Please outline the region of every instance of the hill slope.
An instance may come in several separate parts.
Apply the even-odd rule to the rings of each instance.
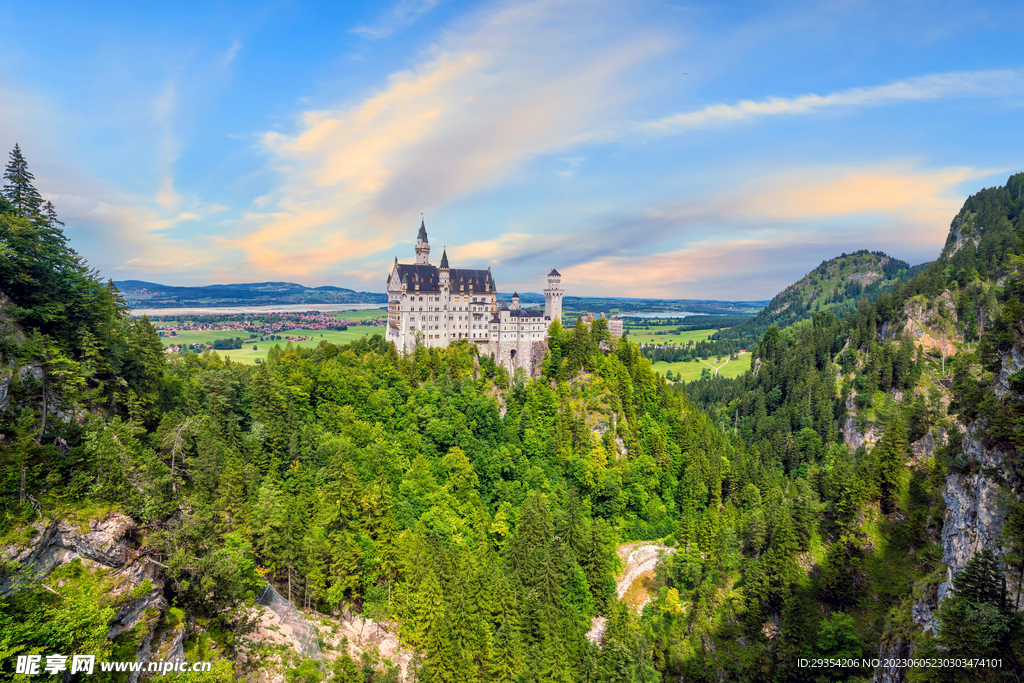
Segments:
[[[880,252],[863,250],[824,261],[799,281],[788,287],[772,299],[767,307],[750,320],[721,333],[721,338],[759,337],[772,325],[783,328],[801,320],[812,318],[819,311],[828,310],[839,316],[852,312],[860,298],[872,300],[892,286],[893,282],[916,272],[908,263]]]
[[[949,237],[939,258],[881,293],[874,302],[859,300],[854,313],[840,320],[827,309],[789,328],[788,334],[770,326],[753,352],[753,372],[734,380],[715,378],[685,384],[684,391],[725,429],[732,428],[743,441],[776,455],[783,475],[814,482],[811,497],[822,505],[819,532],[830,537],[819,559],[812,591],[794,593],[795,603],[785,608],[795,619],[813,618],[814,612],[849,615],[860,638],[883,657],[949,657],[981,652],[1007,654],[1011,664],[985,672],[931,672],[894,666],[875,669],[875,680],[991,680],[1024,672],[1022,620],[1014,611],[1024,606],[1024,258],[1024,199],[1016,195],[1024,174],[1016,174],[1002,187],[987,189],[969,197],[951,225]],[[793,620],[789,637],[783,624],[783,641],[798,642],[800,629]],[[807,293],[811,275],[786,292]]]

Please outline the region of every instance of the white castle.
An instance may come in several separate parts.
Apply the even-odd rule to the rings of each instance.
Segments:
[[[387,340],[392,341],[400,352],[408,353],[419,347],[446,347],[451,343],[464,339],[478,346],[480,353],[491,356],[511,373],[520,366],[530,375],[543,359],[549,323],[561,317],[563,292],[560,288],[560,274],[554,269],[548,274],[544,311],[520,308],[518,293],[514,293],[508,304],[497,301],[497,288],[490,270],[450,268],[445,250],[438,267],[429,264],[430,249],[424,222],[421,223],[415,248],[416,264],[400,264],[396,258],[387,280],[388,306]]]

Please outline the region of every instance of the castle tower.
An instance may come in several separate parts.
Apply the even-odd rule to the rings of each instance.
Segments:
[[[560,288],[560,273],[555,269],[554,269],[547,275],[548,287],[544,290],[545,300],[545,318],[551,320],[560,319],[562,315],[562,302],[563,292]]]
[[[425,224],[421,219],[421,225],[419,231],[415,248],[416,255],[416,263],[419,265],[429,265],[429,255],[430,249],[425,228]]]
[[[520,298],[517,292],[514,292],[511,298],[510,310],[515,310],[520,308]]]
[[[439,269],[439,285],[443,291],[447,291],[450,283],[450,272],[449,263],[447,257],[446,250],[443,251]]]

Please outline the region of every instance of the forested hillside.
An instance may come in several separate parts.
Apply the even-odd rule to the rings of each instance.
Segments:
[[[1024,567],[1024,507],[1020,506],[1023,280],[1021,203],[1006,190],[972,199],[954,223],[960,235],[928,269],[842,318],[830,311],[762,336],[747,376],[669,387],[629,341],[611,341],[602,321],[568,330],[552,323],[547,356],[537,377],[511,376],[467,343],[401,356],[378,336],[343,346],[277,347],[259,367],[226,362],[214,352],[167,360],[149,321],[127,318],[116,287],[104,283],[67,245],[55,212],[41,203],[17,147],[8,168],[0,226],[0,287],[7,298],[0,411],[0,553],[0,668],[12,677],[15,654],[84,652],[113,659],[158,658],[176,652],[220,661],[213,672],[173,680],[321,680],[321,671],[289,650],[253,645],[255,596],[269,582],[325,631],[333,627],[318,615],[361,615],[391,629],[414,654],[405,678],[420,681],[674,681],[867,680],[882,673],[919,680],[996,680],[1024,674],[1021,621],[1016,609]],[[1001,490],[999,542],[976,543],[949,584],[947,485],[967,476],[984,476]],[[616,596],[617,543],[655,539],[674,549],[647,584],[652,600],[637,614]],[[799,659],[908,656],[1000,658],[999,667],[960,669],[805,668]],[[327,651],[327,676],[345,682],[398,680],[402,671],[368,652]],[[598,614],[609,619],[600,638],[585,637]],[[994,259],[979,246],[997,238],[1000,250]]]
[[[880,634],[882,650],[891,654],[1009,656],[1020,672],[1022,580],[1024,576],[1024,459],[1020,453],[1024,436],[1022,336],[1024,332],[1024,203],[1018,195],[1024,174],[1016,174],[1005,185],[972,195],[951,225],[950,237],[939,259],[871,302],[861,299],[855,313],[840,320],[827,310],[787,329],[769,328],[752,357],[752,373],[736,379],[707,379],[685,385],[688,396],[724,428],[731,428],[747,445],[778,456],[785,473],[817,484],[824,520],[818,529],[827,540],[817,578],[812,570],[804,600],[816,600],[818,610],[838,607],[851,613],[864,634]],[[946,672],[910,670],[911,680],[1001,680],[999,671]],[[832,454],[828,444],[842,440],[847,444]]]
[[[782,328],[812,317],[822,310],[828,310],[839,318],[854,312],[860,299],[871,301],[890,288],[898,278],[906,279],[922,267],[913,268],[907,263],[878,251],[861,250],[822,262],[817,268],[773,298],[770,303],[753,318],[716,335],[716,339],[759,339],[772,325]]]

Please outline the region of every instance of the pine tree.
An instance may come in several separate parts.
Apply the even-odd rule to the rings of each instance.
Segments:
[[[892,417],[887,427],[881,442],[876,448],[878,450],[877,459],[879,471],[879,487],[883,513],[889,514],[895,511],[898,502],[899,490],[906,467],[907,438],[901,417],[897,414]]]
[[[60,221],[57,217],[56,211],[54,206],[50,200],[46,200],[46,201],[42,208],[42,212],[48,225],[52,228],[56,226],[56,225],[65,226],[64,222]]]
[[[521,656],[516,629],[511,620],[506,620],[497,631],[494,637],[494,655],[489,659],[488,674],[488,680],[505,683],[510,683],[515,680],[520,667]]]
[[[28,169],[27,163],[17,143],[10,155],[3,177],[5,182],[2,193],[14,208],[18,215],[27,218],[34,218],[39,215],[43,202],[41,195],[32,184],[34,176]]]
[[[947,649],[949,657],[1004,657],[1007,661],[1007,668],[1020,667],[1022,626],[1021,616],[1007,604],[1005,585],[999,560],[989,546],[976,553],[953,579],[952,594],[941,605],[938,612],[939,628],[939,643]]]
[[[432,570],[426,577],[414,598],[416,607],[416,622],[412,630],[414,641],[422,647],[429,643],[430,634],[440,622],[443,616],[444,604],[442,588],[436,574]]]

